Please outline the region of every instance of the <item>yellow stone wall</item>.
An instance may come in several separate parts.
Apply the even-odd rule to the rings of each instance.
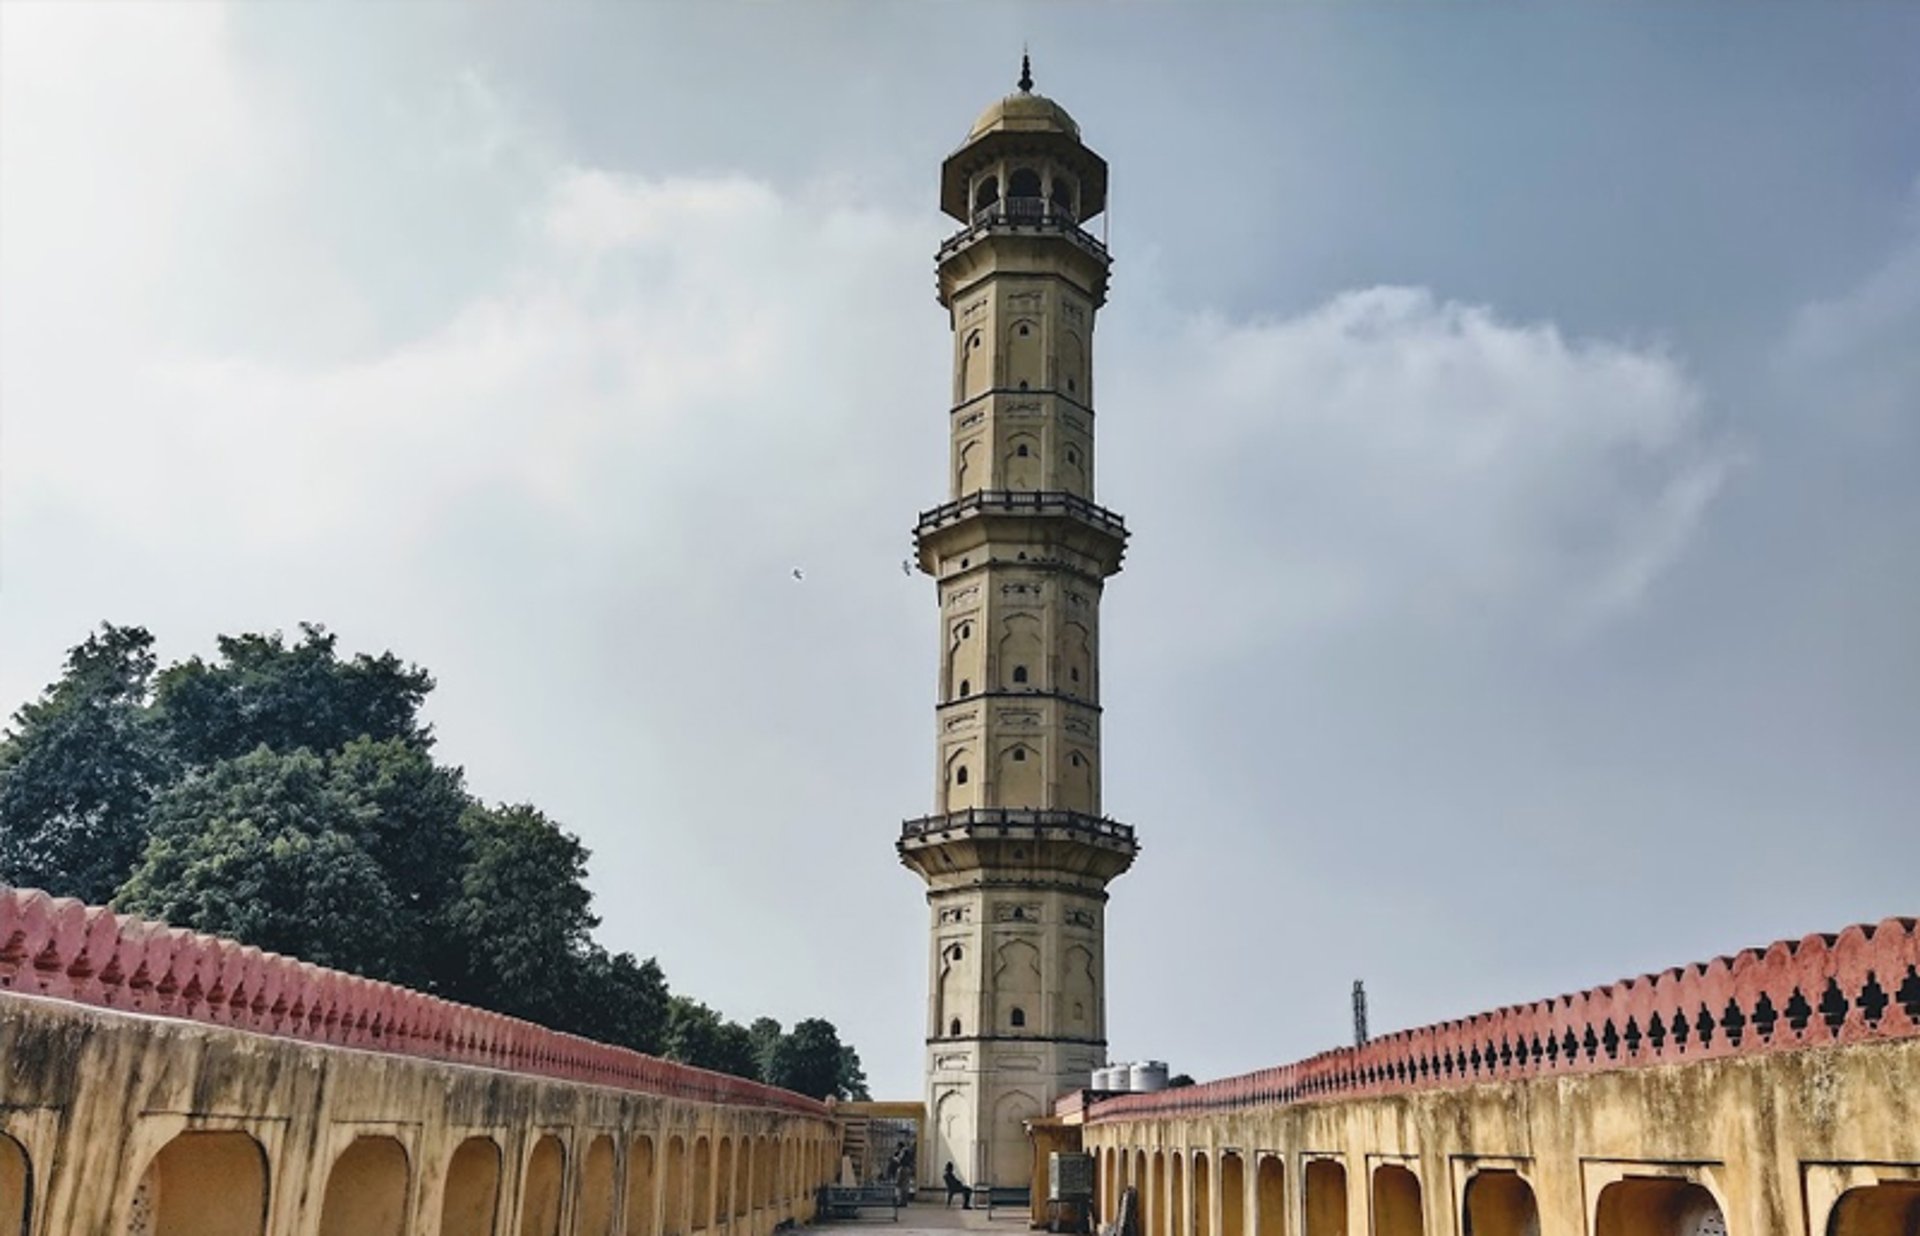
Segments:
[[[1140,1189],[1145,1236],[1324,1236],[1329,1233],[1442,1236],[1541,1233],[1557,1236],[1911,1236],[1920,1229],[1920,1039],[1819,1048],[1557,1078],[1416,1091],[1389,1097],[1281,1104],[1163,1118],[1095,1120],[1082,1128],[1083,1145],[1096,1156],[1103,1214],[1112,1215],[1123,1187]],[[1715,1229],[1708,1205],[1718,1208],[1725,1226]]]
[[[527,1236],[763,1236],[784,1220],[810,1219],[814,1186],[831,1178],[838,1136],[830,1118],[682,1100],[396,1055],[317,1045],[177,1020],[136,1016],[39,998],[0,993],[0,1232],[44,1236],[489,1236],[498,1232]]]

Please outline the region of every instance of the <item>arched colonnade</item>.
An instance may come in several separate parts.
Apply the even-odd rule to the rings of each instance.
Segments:
[[[272,1220],[300,1205],[276,1204],[275,1189],[287,1190],[299,1170],[276,1172],[269,1140],[242,1129],[190,1129],[173,1135],[148,1158],[135,1180],[122,1182],[112,1230],[130,1236],[266,1236],[283,1230],[304,1236],[761,1236],[783,1222],[811,1218],[813,1189],[831,1178],[838,1153],[824,1129],[797,1122],[776,1133],[735,1131],[719,1128],[640,1132],[553,1128],[514,1138],[503,1130],[466,1135],[438,1154],[420,1152],[416,1139],[391,1131],[364,1131],[335,1141],[316,1204],[277,1226]],[[32,1155],[22,1141],[0,1131],[0,1236],[41,1236],[43,1205]]]
[[[1096,1200],[1103,1219],[1116,1214],[1127,1189],[1135,1189],[1143,1236],[1419,1236],[1438,1231],[1470,1236],[1541,1236],[1540,1202],[1528,1174],[1513,1167],[1477,1166],[1463,1172],[1453,1187],[1427,1184],[1416,1159],[1368,1155],[1364,1164],[1350,1163],[1345,1155],[1224,1148],[1095,1146]],[[1625,1176],[1599,1188],[1584,1236],[1743,1236],[1740,1227],[1728,1222],[1723,1199],[1705,1185],[1677,1176]],[[1920,1172],[1915,1179],[1883,1181],[1846,1189],[1809,1229],[1823,1236],[1920,1236]],[[1454,1209],[1438,1227],[1428,1209],[1436,1204]]]

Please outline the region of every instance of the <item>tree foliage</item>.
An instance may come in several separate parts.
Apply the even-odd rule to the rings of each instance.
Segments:
[[[857,1054],[840,1041],[836,1027],[825,1019],[809,1018],[796,1023],[791,1033],[781,1037],[771,1053],[770,1066],[763,1076],[769,1083],[819,1098],[864,1099],[868,1097],[865,1079]]]
[[[277,750],[335,751],[357,738],[394,739],[425,749],[431,745],[430,729],[419,722],[418,712],[435,683],[425,670],[404,664],[391,653],[340,660],[336,650],[337,638],[319,624],[301,624],[302,640],[290,645],[280,633],[220,636],[218,659],[210,664],[198,656],[168,668],[157,683],[158,706],[167,717],[167,733],[176,755],[189,764],[200,765],[235,757],[262,745]]]
[[[592,915],[590,894],[584,885],[587,851],[574,836],[560,829],[530,804],[497,808],[471,807],[462,818],[469,853],[458,892],[446,916],[449,934],[466,965],[451,994],[510,1014],[553,1023],[572,995],[572,970],[586,953],[597,919]]]
[[[62,678],[16,712],[0,744],[0,881],[59,890],[92,902],[104,902],[132,868],[145,844],[147,821],[154,797],[172,777],[164,742],[149,709],[156,663],[152,636],[143,628],[104,626],[68,653]]]
[[[294,643],[277,633],[222,636],[213,659],[194,657],[160,670],[146,629],[106,625],[70,651],[61,678],[17,712],[0,741],[0,879],[86,899],[355,973],[405,984],[596,1039],[821,1095],[865,1096],[858,1058],[824,1020],[804,1020],[789,1033],[765,1016],[746,1026],[670,989],[658,962],[602,947],[586,882],[588,852],[578,839],[531,804],[487,806],[468,794],[462,770],[436,763],[421,711],[434,679],[390,653],[343,658],[326,628],[306,623]]]
[[[401,905],[381,869],[355,837],[365,808],[336,785],[323,760],[306,750],[283,754],[263,748],[190,777],[161,795],[154,808],[152,836],[143,861],[122,890],[117,902],[130,912],[230,937],[265,949],[379,978],[397,977],[409,941]]]

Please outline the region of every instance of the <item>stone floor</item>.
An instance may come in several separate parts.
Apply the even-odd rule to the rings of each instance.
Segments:
[[[913,1236],[920,1233],[943,1233],[967,1231],[991,1231],[997,1233],[1025,1233],[1028,1229],[1028,1212],[1025,1206],[995,1209],[991,1220],[984,1209],[964,1210],[957,1201],[950,1207],[943,1207],[936,1202],[917,1202],[900,1210],[898,1222],[889,1222],[884,1211],[873,1217],[864,1217],[855,1221],[842,1220],[815,1225],[811,1231],[841,1234],[865,1233],[869,1236]]]

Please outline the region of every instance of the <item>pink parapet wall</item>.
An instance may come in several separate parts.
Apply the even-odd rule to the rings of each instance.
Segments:
[[[226,940],[123,915],[35,890],[0,888],[0,991],[213,1025],[281,1038],[511,1072],[681,1099],[825,1117],[827,1105],[800,1094],[618,1048],[385,983],[315,966]]]
[[[1175,1090],[1118,1096],[1094,1102],[1086,1113],[1089,1121],[1171,1115],[1332,1098],[1367,1097],[1413,1090],[1598,1072],[1920,1036],[1920,933],[1913,918],[1890,918],[1877,925],[1853,925],[1835,935],[1817,934],[1584,991],[1383,1036],[1360,1047],[1328,1051],[1299,1062]]]

